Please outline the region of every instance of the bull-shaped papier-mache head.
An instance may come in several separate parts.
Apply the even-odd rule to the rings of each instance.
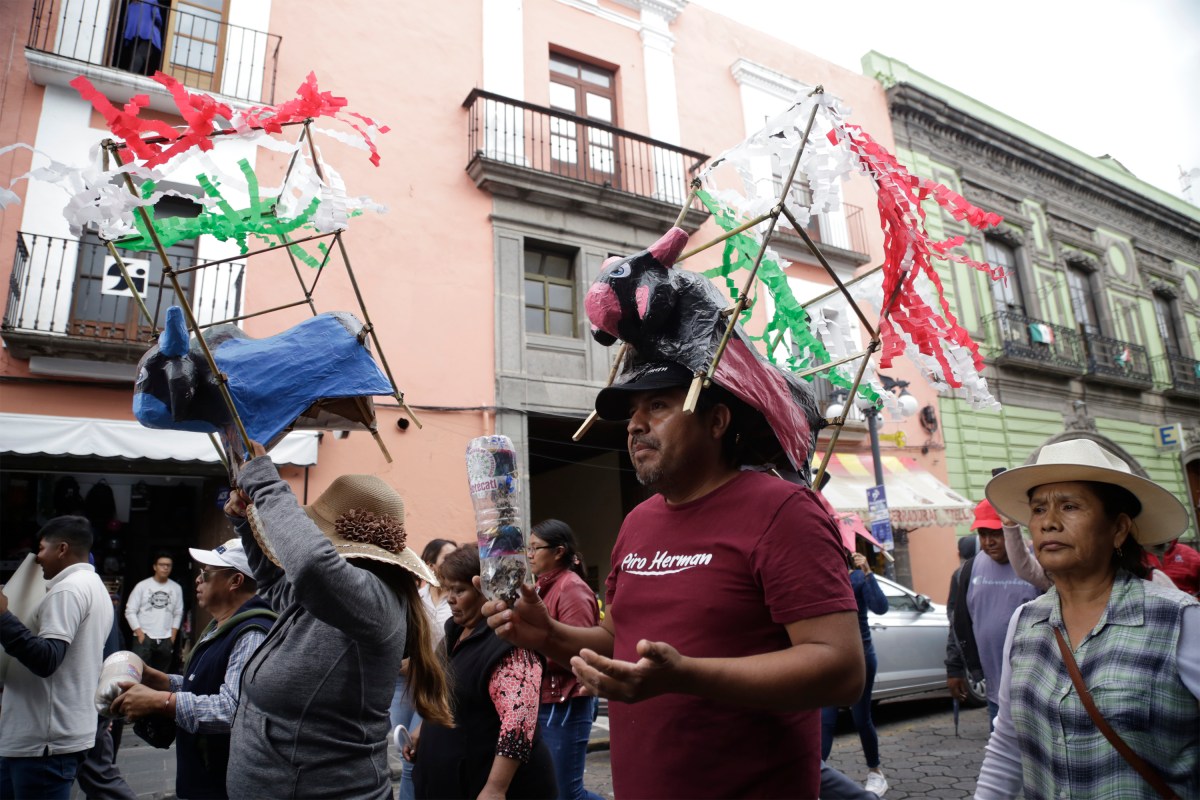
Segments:
[[[711,365],[729,318],[721,313],[732,304],[708,279],[698,273],[672,266],[687,242],[687,233],[674,227],[649,249],[629,257],[608,260],[590,289],[584,303],[596,340],[607,346],[619,338],[634,348],[617,375],[617,384],[646,362],[671,361],[700,375]],[[712,379],[762,416],[763,425],[752,436],[761,442],[762,463],[784,457],[806,482],[816,433],[824,424],[811,384],[789,372],[781,370],[764,359],[737,324]]]
[[[232,418],[222,397],[218,385],[198,344],[191,342],[182,311],[177,305],[167,309],[165,324],[156,344],[147,351],[139,361],[133,404],[134,416],[146,427],[218,434],[232,425]]]
[[[587,315],[592,324],[592,336],[604,346],[612,345],[618,338],[635,345],[645,337],[657,335],[669,322],[676,307],[677,291],[670,278],[670,269],[688,241],[688,233],[674,226],[650,248],[628,257],[612,257],[604,262],[601,272],[589,290],[584,302]]]
[[[233,324],[216,325],[204,331],[204,339],[219,370],[226,376],[229,393],[249,437],[270,449],[291,429],[377,429],[371,396],[393,394],[393,384],[381,371],[368,351],[361,321],[344,311],[318,314],[274,336],[255,340]],[[146,427],[222,434],[229,443],[233,419],[198,342],[189,338],[180,308],[171,307],[159,342],[140,359],[133,406],[135,417]]]

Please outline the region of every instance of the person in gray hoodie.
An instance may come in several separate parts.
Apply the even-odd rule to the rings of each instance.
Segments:
[[[231,799],[273,797],[392,798],[386,748],[393,681],[406,654],[410,657],[410,686],[414,703],[423,717],[452,725],[445,675],[433,650],[430,627],[418,595],[415,576],[437,585],[436,576],[406,544],[403,501],[389,485],[373,475],[339,476],[311,506],[302,507],[259,445],[254,458],[243,466],[226,510],[242,539],[262,597],[280,614],[271,632],[248,663],[243,674],[239,706],[233,723],[227,790]]]

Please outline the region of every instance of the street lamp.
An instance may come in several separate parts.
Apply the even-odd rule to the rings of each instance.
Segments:
[[[866,420],[869,434],[876,485],[884,485],[879,439],[879,403],[860,395],[855,398],[854,405],[862,413]],[[919,411],[919,401],[907,391],[908,381],[896,380],[884,375],[879,376],[885,389],[896,395],[899,412],[902,418],[908,419]],[[834,419],[840,417],[845,409],[845,395],[840,392],[834,396],[834,402],[826,409],[825,418]]]
[[[881,487],[885,485],[879,441],[880,437],[878,430],[879,420],[879,406],[876,401],[858,395],[854,400],[855,407],[862,412],[866,419],[870,443],[875,481],[875,485]],[[919,406],[918,400],[907,392],[908,382],[880,375],[884,389],[896,396],[898,410],[902,418],[907,418],[917,413]],[[826,417],[833,419],[839,418],[845,410],[845,394],[838,393],[826,411]],[[894,577],[894,558],[884,549],[884,555],[888,562],[887,573],[888,577]],[[903,446],[902,431],[896,435],[898,443]]]

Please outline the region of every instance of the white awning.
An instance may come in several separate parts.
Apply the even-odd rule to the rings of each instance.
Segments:
[[[0,413],[0,454],[41,455],[137,459],[161,461],[219,463],[220,458],[209,437],[203,433],[149,429],[134,421],[5,413]],[[287,434],[269,453],[276,465],[311,466],[317,463],[319,431],[299,431]]]
[[[920,466],[911,457],[881,456],[881,463],[891,523],[894,528],[909,530],[934,526],[955,526],[972,523],[975,503],[963,497]],[[864,521],[869,520],[867,490],[876,484],[871,456],[854,453],[834,453],[827,470],[832,478],[822,493],[838,511],[858,513]],[[814,459],[814,465],[819,463],[819,453]]]

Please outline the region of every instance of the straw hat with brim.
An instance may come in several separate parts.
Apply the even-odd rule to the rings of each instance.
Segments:
[[[396,565],[434,586],[440,585],[432,570],[406,542],[404,503],[398,493],[379,477],[368,475],[346,475],[336,478],[313,504],[302,509],[332,543],[339,554],[346,559],[364,559]]]
[[[1149,546],[1164,543],[1181,535],[1189,526],[1189,516],[1186,508],[1173,494],[1151,481],[1133,474],[1128,464],[1090,439],[1071,439],[1044,446],[1033,464],[1008,470],[991,479],[985,490],[987,498],[1000,513],[1025,525],[1030,522],[1029,492],[1037,486],[1053,483],[1087,481],[1116,485],[1125,488],[1141,502],[1142,510],[1134,519],[1134,537],[1141,546]]]

